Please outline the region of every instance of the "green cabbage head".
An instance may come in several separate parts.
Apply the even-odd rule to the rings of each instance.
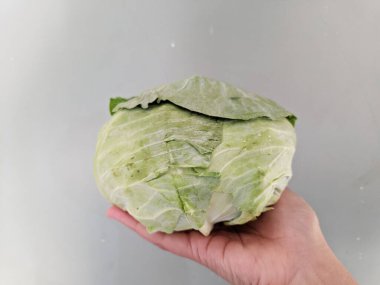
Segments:
[[[267,210],[277,201],[292,175],[291,164],[295,149],[296,140],[294,128],[296,117],[269,99],[245,92],[226,83],[198,76],[149,90],[129,99],[113,98],[110,102],[111,118],[100,131],[97,142],[95,162],[95,175],[98,187],[102,193],[110,202],[127,211],[151,232],[159,231],[169,233],[191,229],[198,230],[206,236],[210,233],[214,224],[222,222],[226,225],[234,225],[243,224],[254,219]]]

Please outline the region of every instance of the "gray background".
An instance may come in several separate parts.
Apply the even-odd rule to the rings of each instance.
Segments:
[[[107,204],[97,191],[92,174],[92,163],[97,133],[102,124],[108,119],[108,98],[112,96],[132,96],[144,89],[195,74],[205,75],[229,82],[273,99],[298,115],[298,144],[291,187],[306,198],[317,211],[326,237],[336,254],[362,284],[380,284],[380,242],[380,55],[380,5],[377,0],[297,1],[274,0],[258,1],[160,1],[38,0],[32,1],[0,0],[0,284],[15,285],[76,284],[226,284],[212,273],[189,261],[170,255],[150,245],[125,228],[105,217]]]

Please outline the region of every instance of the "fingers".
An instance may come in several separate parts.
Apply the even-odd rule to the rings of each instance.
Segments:
[[[190,237],[189,233],[181,232],[174,233],[170,234],[160,233],[161,232],[150,234],[146,231],[145,227],[126,212],[115,206],[113,206],[108,210],[107,215],[110,218],[118,221],[131,229],[148,241],[163,249],[186,258],[194,259],[192,251]]]
[[[148,234],[141,224],[126,212],[115,206],[113,206],[107,211],[107,216],[112,219],[116,220],[135,231],[136,232],[140,235],[144,237]]]

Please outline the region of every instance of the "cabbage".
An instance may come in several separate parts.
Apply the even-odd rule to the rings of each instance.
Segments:
[[[216,223],[223,222],[227,225],[243,224],[254,219],[267,210],[277,201],[292,175],[291,164],[295,149],[296,140],[294,128],[296,117],[269,99],[247,93],[226,83],[198,76],[194,76],[188,79],[165,85],[144,92],[138,96],[129,99],[113,98],[110,102],[111,118],[100,131],[96,147],[95,166],[95,177],[100,191],[110,202],[127,211],[151,232],[161,231],[167,233],[191,229],[199,230],[203,235],[208,235]]]

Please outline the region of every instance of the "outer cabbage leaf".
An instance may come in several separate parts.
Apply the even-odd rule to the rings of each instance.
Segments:
[[[227,225],[243,224],[257,217],[277,201],[292,175],[291,164],[295,149],[296,138],[293,126],[285,119],[274,121],[266,119],[258,119],[247,121],[224,121],[222,143],[214,150],[209,170],[220,173],[220,184],[215,190],[208,211],[207,220],[201,231],[208,233],[216,222],[226,221]]]
[[[167,100],[183,108],[206,115],[216,117],[232,119],[248,120],[262,117],[266,117],[275,120],[283,118],[287,118],[294,125],[296,118],[293,114],[287,111],[273,101],[263,97],[254,94],[250,94],[229,84],[200,76],[193,76],[193,77],[180,81],[169,84],[163,85],[157,88],[145,91],[138,96],[130,99],[116,98],[112,100],[110,106],[111,114],[121,109],[132,109],[139,105],[143,108],[148,108],[149,104]]]
[[[108,200],[131,213],[134,217],[147,226],[148,231],[161,231],[169,233],[175,230],[181,230],[201,227],[204,223],[206,211],[208,206],[212,191],[219,183],[219,178],[217,174],[207,171],[212,153],[216,146],[220,144],[222,135],[222,124],[217,120],[196,114],[167,103],[151,107],[149,111],[138,108],[133,110],[117,112],[103,128],[99,135],[95,163],[95,174],[99,187],[104,195]]]

